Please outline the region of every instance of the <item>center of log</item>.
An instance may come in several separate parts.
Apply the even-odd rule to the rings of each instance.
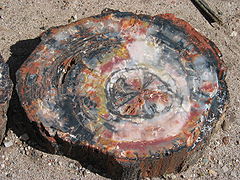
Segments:
[[[137,117],[143,119],[151,119],[157,114],[159,115],[160,112],[167,112],[171,105],[171,92],[168,92],[168,85],[161,80],[158,76],[150,72],[145,68],[134,68],[130,69],[125,67],[125,69],[119,70],[111,74],[106,84],[107,107],[110,112],[120,117],[124,118],[133,122],[138,122],[134,121]]]

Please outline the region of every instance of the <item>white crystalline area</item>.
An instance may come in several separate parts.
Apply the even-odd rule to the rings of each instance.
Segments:
[[[168,61],[167,55],[163,56],[163,50],[166,45],[160,45],[146,39],[146,37],[140,37],[140,38],[127,45],[127,49],[130,55],[130,60],[124,65],[129,68],[133,67],[143,67],[149,69],[147,70],[160,78],[162,82],[166,83],[168,86],[168,93],[171,98],[171,107],[169,111],[156,113],[154,117],[148,120],[139,117],[134,119],[136,123],[126,121],[119,123],[114,123],[116,133],[113,134],[112,140],[121,141],[149,141],[157,139],[163,139],[175,136],[182,132],[182,128],[187,122],[190,115],[191,108],[193,105],[191,101],[190,84],[187,80],[188,75],[185,70],[183,65],[180,65],[181,62],[173,61]],[[212,69],[206,68],[206,60],[201,56],[196,60],[195,64],[198,74],[195,78],[199,81],[191,86],[198,91],[204,86],[204,83],[217,84],[216,72],[214,74]],[[209,97],[213,97],[216,93],[218,88],[217,85],[212,92],[208,93]],[[203,103],[198,109],[203,111],[207,109],[209,106]],[[157,109],[164,109],[160,106],[163,104],[158,104]],[[140,73],[135,76],[142,76]],[[134,75],[128,75],[134,78]],[[155,88],[156,91],[161,90]],[[128,133],[132,131],[135,133]]]

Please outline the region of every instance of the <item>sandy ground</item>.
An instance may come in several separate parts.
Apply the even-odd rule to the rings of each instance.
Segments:
[[[213,41],[219,48],[223,55],[223,59],[228,68],[227,81],[230,93],[230,103],[222,127],[212,138],[210,145],[206,149],[203,157],[193,166],[186,171],[179,174],[173,174],[153,179],[240,179],[240,114],[240,70],[240,0],[206,0],[209,4],[219,15],[223,19],[224,26],[210,25],[193,5],[190,0],[123,0],[119,1],[109,0],[6,0],[0,0],[0,52],[6,61],[11,61],[16,63],[16,67],[20,65],[20,61],[27,57],[36,44],[35,38],[42,32],[50,27],[65,24],[71,21],[98,14],[105,8],[109,8],[137,13],[143,13],[153,15],[165,13],[172,13],[188,22],[199,31]],[[91,167],[84,168],[76,161],[61,156],[45,153],[27,133],[27,129],[17,112],[19,107],[16,107],[16,115],[9,121],[7,135],[2,146],[0,146],[0,179],[15,179],[28,180],[54,179],[59,180],[88,179],[107,179],[91,172]]]

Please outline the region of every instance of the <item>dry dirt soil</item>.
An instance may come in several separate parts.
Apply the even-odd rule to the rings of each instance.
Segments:
[[[229,107],[225,115],[224,122],[212,138],[210,144],[206,149],[202,158],[194,165],[184,172],[177,174],[166,175],[162,177],[152,179],[240,179],[240,127],[240,95],[239,91],[240,87],[240,14],[240,0],[206,0],[214,11],[222,18],[223,26],[216,24],[210,25],[189,0],[123,0],[119,1],[109,0],[0,0],[0,52],[11,67],[12,75],[22,62],[36,46],[36,38],[42,32],[53,26],[57,26],[86,17],[98,14],[105,8],[109,8],[124,11],[153,15],[165,13],[172,13],[188,22],[200,32],[206,36],[216,44],[222,52],[224,61],[228,69],[227,78],[227,82],[230,94],[230,100]],[[0,179],[43,180],[72,180],[83,179],[94,180],[107,179],[93,172],[91,166],[87,167],[83,167],[78,162],[62,156],[50,154],[45,152],[28,132],[26,123],[22,118],[23,115],[19,111],[20,107],[16,104],[11,111],[13,115],[9,116],[8,128],[4,142],[0,147]]]

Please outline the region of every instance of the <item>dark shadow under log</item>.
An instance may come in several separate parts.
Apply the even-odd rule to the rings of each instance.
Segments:
[[[7,130],[10,129],[18,136],[20,137],[22,135],[26,133],[30,136],[30,141],[27,142],[29,145],[40,150],[47,152],[49,152],[48,148],[46,148],[51,146],[48,141],[44,139],[41,135],[39,131],[34,124],[30,122],[24,110],[21,105],[16,89],[16,73],[17,71],[32,52],[40,42],[42,40],[38,37],[34,39],[32,39],[22,40],[11,46],[10,51],[11,49],[11,55],[7,63],[9,67],[10,77],[13,83],[13,90],[11,98],[9,103],[9,107],[7,111]]]

